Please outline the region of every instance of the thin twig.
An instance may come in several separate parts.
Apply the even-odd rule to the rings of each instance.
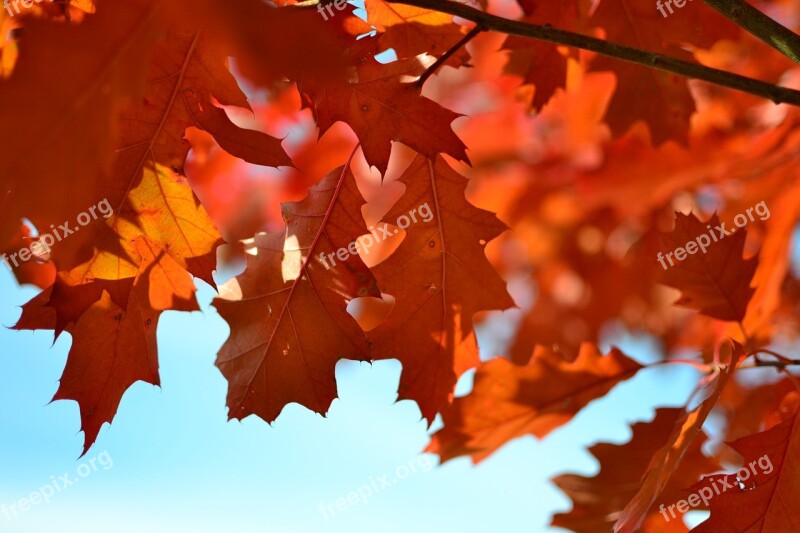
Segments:
[[[652,363],[645,366],[650,368],[652,367],[665,365],[676,364],[688,365],[706,374],[712,373],[715,369],[715,365],[708,364],[701,361],[686,359],[681,359],[669,359]]]
[[[689,78],[699,79],[716,85],[730,88],[765,98],[777,103],[786,103],[800,107],[800,91],[775,85],[758,80],[660,54],[650,52],[580,34],[554,28],[547,25],[539,25],[498,17],[455,2],[443,0],[388,0],[393,3],[409,5],[450,14],[475,22],[484,29],[553,43],[591,51],[610,57]]]
[[[788,357],[774,351],[766,349],[759,349],[748,355],[756,355],[760,353],[769,354],[786,363],[791,363],[792,359]]]
[[[432,64],[420,77],[416,84],[418,87],[422,87],[429,77],[442,65],[448,60],[460,49],[464,46],[476,36],[484,30],[480,25],[475,25],[465,36],[449,49]]]
[[[739,366],[742,369],[746,369],[772,367],[780,371],[786,372],[787,367],[794,366],[800,366],[800,359],[792,359],[770,351],[760,350],[748,355],[753,355],[753,363]],[[766,361],[759,358],[758,354],[761,352],[780,357],[778,361]]]
[[[742,0],[704,0],[704,2],[721,13],[733,22],[782,54],[794,61],[800,63],[800,36],[771,18],[759,10]]]
[[[761,359],[756,356],[754,359],[754,363],[755,367],[773,367],[783,371],[786,367],[791,366],[800,365],[800,359],[789,359],[786,361],[765,361]]]

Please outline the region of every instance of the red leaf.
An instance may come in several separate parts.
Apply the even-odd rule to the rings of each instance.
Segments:
[[[744,318],[748,304],[754,292],[750,285],[757,266],[756,258],[744,260],[742,256],[747,231],[737,231],[737,227],[726,229],[715,214],[705,224],[692,214],[687,215],[676,213],[675,229],[671,232],[662,236],[665,257],[658,256],[662,266],[661,278],[664,283],[682,291],[682,296],[675,304],[695,309],[708,316],[722,320],[740,321]],[[703,247],[698,245],[702,237],[702,243],[707,243],[707,250],[703,254]],[[685,259],[679,260],[678,251],[683,249]],[[693,254],[688,253],[690,249],[696,250]],[[719,235],[730,230],[730,234]],[[675,261],[671,257],[674,251]]]
[[[337,121],[346,122],[358,136],[368,163],[377,167],[382,175],[387,170],[392,142],[400,142],[433,160],[440,154],[447,154],[461,161],[468,161],[465,146],[449,126],[459,115],[421,95],[421,88],[414,83],[426,68],[416,57],[383,65],[374,59],[374,43],[366,42],[355,46],[352,52],[356,66],[348,78],[324,83],[307,80],[298,86],[308,96],[321,132],[325,132]]]
[[[444,428],[433,435],[428,451],[439,454],[443,461],[462,455],[470,455],[475,463],[483,460],[509,441],[528,434],[542,438],[555,429],[567,423],[584,407],[592,401],[603,396],[618,383],[631,377],[643,367],[614,348],[604,356],[592,345],[584,343],[577,358],[573,360],[543,347],[537,347],[526,366],[518,366],[505,359],[494,359],[482,365],[477,371],[472,392],[465,397],[456,399],[453,404],[442,413]]]
[[[373,277],[356,254],[338,262],[328,256],[348,247],[365,229],[358,213],[363,201],[347,163],[345,167],[335,170],[310,190],[307,198],[301,202],[284,205],[285,233],[258,234],[248,256],[247,271],[223,288],[223,299],[216,299],[213,305],[231,326],[231,335],[218,354],[217,365],[229,382],[228,398],[229,418],[241,419],[254,414],[271,423],[288,403],[296,402],[324,415],[336,395],[335,365],[342,358],[369,360],[366,335],[346,310],[348,302],[358,296],[380,296]]]
[[[573,474],[559,475],[552,481],[573,500],[573,508],[568,512],[554,515],[552,525],[569,529],[579,533],[606,533],[611,530],[616,516],[641,487],[642,479],[652,457],[669,437],[677,421],[684,414],[682,409],[660,408],[651,422],[639,422],[631,427],[633,435],[630,441],[624,444],[599,443],[588,449],[600,464],[600,472],[591,478]],[[659,527],[649,527],[646,523],[643,530],[647,532],[664,531],[667,525],[655,509],[662,502],[669,504],[684,497],[684,488],[690,486],[697,478],[697,472],[711,472],[719,470],[720,466],[716,461],[703,455],[701,448],[708,439],[702,431],[688,449],[684,459],[659,497],[649,511],[649,518]],[[670,524],[677,531],[687,531],[678,519]]]
[[[403,366],[398,398],[415,400],[420,407],[423,417],[432,422],[437,412],[450,401],[458,376],[479,363],[478,349],[473,330],[473,316],[480,311],[508,308],[514,306],[503,281],[485,257],[485,245],[504,231],[505,227],[494,214],[471,205],[465,197],[466,179],[455,171],[440,157],[433,161],[417,155],[398,180],[407,186],[405,193],[383,220],[397,222],[404,216],[408,220],[405,239],[389,259],[373,268],[382,292],[393,295],[397,300],[385,323],[369,332],[373,358],[378,359],[397,358]],[[412,222],[410,215],[413,211],[417,219]]]
[[[642,485],[637,493],[624,508],[614,526],[614,532],[632,533],[637,531],[645,519],[649,510],[658,497],[663,492],[669,481],[683,460],[694,441],[701,432],[704,422],[714,407],[744,352],[742,346],[732,341],[732,351],[729,364],[722,368],[715,380],[714,388],[709,396],[697,406],[684,414],[675,426],[672,433],[664,446],[654,454],[647,470],[642,479]]]
[[[704,486],[714,490],[715,495],[710,501],[711,516],[691,531],[699,533],[711,533],[734,528],[742,533],[795,531],[800,523],[800,479],[797,475],[800,464],[800,435],[797,412],[788,419],[765,432],[742,438],[730,444],[744,459],[742,468],[735,474],[711,476],[692,487],[692,492],[699,492]]]

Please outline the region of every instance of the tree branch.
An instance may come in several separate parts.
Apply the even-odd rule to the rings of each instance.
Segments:
[[[763,13],[743,0],[704,0],[704,2],[721,13],[737,25],[744,29],[795,62],[800,63],[800,36]]]
[[[800,107],[800,91],[786,88],[743,76],[658,54],[584,35],[554,28],[548,25],[539,25],[507,19],[486,13],[470,7],[450,1],[442,0],[388,0],[388,2],[414,6],[457,16],[474,22],[484,29],[553,43],[595,52],[599,54],[689,78],[694,78],[768,99],[776,103],[785,103]]]

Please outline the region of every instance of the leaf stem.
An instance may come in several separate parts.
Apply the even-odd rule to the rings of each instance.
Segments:
[[[704,0],[704,2],[722,14],[734,23],[795,62],[800,63],[800,36],[749,4],[742,0]]]
[[[592,37],[555,28],[548,25],[538,25],[525,22],[512,20],[486,13],[468,6],[445,0],[388,0],[389,2],[419,7],[453,15],[474,22],[487,31],[489,30],[553,43],[591,51],[602,55],[689,78],[699,79],[716,85],[733,89],[768,99],[776,103],[786,103],[800,107],[800,91],[783,87],[740,75],[663,55]]]

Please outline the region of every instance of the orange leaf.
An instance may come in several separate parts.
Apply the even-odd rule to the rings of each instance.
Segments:
[[[633,435],[630,441],[624,444],[599,443],[588,449],[600,464],[600,472],[592,478],[573,474],[559,475],[552,481],[574,501],[570,512],[555,514],[551,525],[572,530],[581,533],[607,533],[613,525],[614,518],[622,509],[627,501],[634,497],[642,482],[641,477],[647,469],[650,459],[669,436],[684,410],[677,408],[657,408],[654,419],[649,422],[639,422],[631,427]],[[700,472],[712,472],[720,469],[720,465],[714,460],[703,455],[701,448],[708,439],[702,431],[688,449],[685,458],[672,477],[664,491],[655,503],[656,508],[661,502],[669,504],[684,497],[684,488],[694,483]],[[652,528],[645,525],[643,532],[663,532],[667,525],[651,505],[650,514],[659,527]],[[669,524],[679,531],[687,531],[681,520]]]
[[[325,132],[337,121],[346,122],[355,132],[362,144],[365,158],[383,174],[387,170],[392,142],[400,142],[433,160],[440,153],[449,155],[461,161],[468,161],[465,146],[449,126],[459,115],[421,95],[421,88],[414,83],[424,71],[424,67],[417,58],[401,60],[383,66],[374,59],[374,43],[367,42],[354,46],[351,52],[357,65],[349,78],[324,83],[305,81],[298,86],[309,98],[321,132]]]
[[[686,215],[676,212],[675,228],[672,232],[662,235],[665,258],[659,254],[658,258],[662,265],[661,279],[663,283],[681,290],[683,295],[675,304],[695,309],[708,316],[722,320],[740,321],[744,318],[748,304],[754,292],[750,285],[758,262],[753,258],[744,261],[742,256],[747,231],[737,231],[737,227],[727,228],[715,214],[704,224],[693,214]],[[685,260],[677,257],[681,250]],[[690,246],[696,252],[689,254]],[[706,243],[705,254],[703,248],[702,243]],[[675,261],[671,260],[674,251]]]
[[[287,403],[296,402],[320,413],[325,413],[336,396],[335,365],[342,358],[369,360],[366,336],[346,310],[348,302],[358,296],[380,296],[374,279],[359,257],[348,252],[346,260],[337,256],[337,251],[345,250],[365,228],[358,214],[363,201],[347,162],[346,166],[331,173],[311,189],[307,198],[299,203],[284,204],[285,233],[258,234],[248,256],[246,272],[222,288],[223,297],[214,301],[214,306],[231,327],[231,335],[218,354],[217,365],[229,382],[228,398],[229,418],[239,420],[254,413],[269,423],[275,420]]]
[[[710,395],[696,407],[686,412],[676,424],[665,445],[653,455],[646,473],[642,479],[642,485],[637,493],[625,507],[614,526],[614,533],[631,533],[637,531],[646,517],[650,508],[662,492],[688,452],[697,436],[701,433],[703,424],[718,400],[724,388],[734,371],[739,360],[744,354],[742,346],[731,340],[732,348],[730,363],[722,369],[716,378],[714,387]]]
[[[367,20],[377,28],[380,33],[379,41],[383,49],[393,49],[399,59],[414,57],[422,53],[437,56],[442,55],[462,38],[464,34],[463,27],[453,23],[453,16],[416,7],[390,3],[383,0],[365,0]],[[462,48],[448,61],[458,68],[469,60],[469,53]]]
[[[74,25],[61,22],[30,18],[25,20],[25,35],[13,73],[9,79],[0,81],[0,99],[8,104],[0,116],[0,142],[5,153],[14,155],[0,159],[0,188],[4,195],[0,200],[0,241],[18,228],[21,218],[26,217],[41,229],[72,219],[83,210],[101,200],[94,184],[104,182],[111,168],[115,149],[122,132],[117,118],[125,103],[143,94],[148,61],[160,23],[155,2],[148,0],[132,0],[124,2],[105,2],[81,24]],[[83,185],[75,186],[79,177]]]
[[[555,429],[567,423],[584,407],[592,401],[603,396],[617,384],[633,376],[642,366],[615,349],[603,356],[594,345],[583,344],[577,359],[569,360],[563,355],[540,346],[536,348],[529,362],[523,367],[504,359],[494,359],[482,365],[477,371],[472,392],[463,398],[458,398],[442,414],[445,427],[433,436],[428,451],[439,454],[444,461],[463,455],[470,455],[475,463],[483,460],[509,441],[530,434],[542,438]]]
[[[24,306],[22,316],[14,329],[66,329],[72,336],[73,342],[55,400],[73,399],[80,405],[82,430],[85,434],[84,455],[96,440],[104,423],[111,423],[124,393],[138,380],[159,386],[156,328],[161,312],[166,309],[199,310],[191,277],[168,256],[143,239],[138,239],[135,245],[140,254],[140,266],[136,277],[112,281],[87,283],[75,287],[63,286],[63,279]],[[155,307],[150,301],[153,292],[158,293]]]
[[[423,417],[432,422],[436,414],[451,398],[458,376],[479,363],[478,349],[473,330],[473,316],[480,311],[508,308],[514,306],[503,281],[485,257],[485,245],[506,229],[493,213],[473,207],[465,197],[466,179],[454,171],[440,156],[433,161],[417,155],[398,180],[406,185],[405,193],[384,219],[407,227],[405,239],[389,259],[373,268],[382,292],[390,294],[397,299],[385,323],[368,333],[375,359],[397,358],[404,366],[400,382],[399,399],[413,399],[419,404]]]
[[[692,59],[691,54],[685,51],[686,45],[709,49],[718,39],[735,38],[739,29],[723,18],[702,2],[690,2],[672,15],[662,16],[650,0],[602,0],[594,13],[591,22],[605,29],[609,41],[688,60]],[[622,135],[636,120],[643,120],[648,124],[654,144],[661,144],[670,138],[687,145],[690,117],[696,108],[685,78],[634,64],[599,56],[593,61],[591,70],[611,70],[617,75],[617,87],[606,114],[606,119],[616,135]]]
[[[566,88],[568,59],[577,56],[574,50],[565,55],[555,44],[510,35],[503,46],[511,52],[507,69],[510,73],[520,75],[526,83],[534,84],[536,90],[531,106],[538,110],[551,99],[557,89]],[[545,0],[518,0],[525,14],[523,21],[541,25],[547,24],[559,29],[575,31],[583,24],[588,7],[586,0],[572,0],[557,2]]]
[[[716,494],[710,502],[711,516],[691,531],[699,533],[710,533],[735,528],[743,533],[796,531],[800,520],[800,479],[797,474],[800,464],[800,435],[797,412],[788,419],[764,432],[742,438],[729,444],[744,457],[743,467],[737,473],[707,477],[691,489],[696,492],[703,487],[715,488]]]

